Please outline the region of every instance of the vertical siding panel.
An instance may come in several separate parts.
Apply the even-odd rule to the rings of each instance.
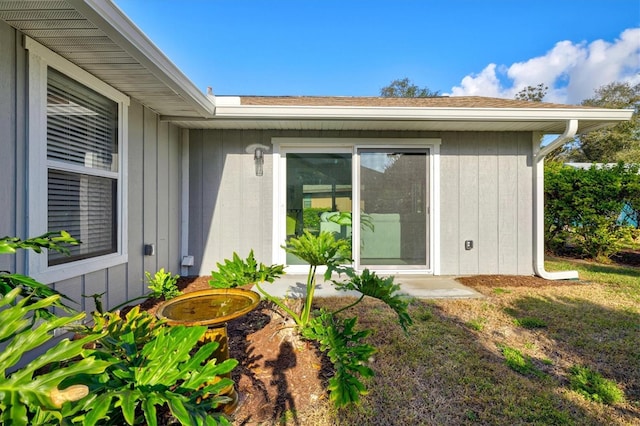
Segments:
[[[208,274],[215,266],[215,259],[220,259],[221,246],[227,244],[221,231],[222,227],[222,211],[227,208],[222,198],[222,174],[226,163],[223,154],[223,131],[205,131],[203,139],[203,160],[202,177],[203,181],[202,194],[202,226],[201,231],[203,235],[201,274]]]
[[[127,293],[127,264],[113,266],[107,270],[107,281],[106,283],[108,292],[103,300],[104,306],[106,308],[112,308],[128,300]]]
[[[84,282],[83,295],[90,296],[96,294],[102,294],[108,291],[107,282],[107,270],[101,270],[85,275]],[[95,311],[95,305],[93,297],[83,297],[83,308],[87,313]],[[104,295],[101,299],[104,308],[106,308],[107,301]]]
[[[264,174],[260,180],[260,195],[262,199],[259,214],[259,219],[262,225],[260,233],[261,237],[259,242],[256,246],[256,257],[263,260],[264,263],[272,263],[272,251],[273,237],[272,233],[274,220],[273,215],[273,204],[274,200],[273,187],[273,155],[265,155]],[[269,153],[273,153],[273,148],[270,137],[265,131],[260,131],[260,143],[270,147]]]
[[[83,299],[81,295],[86,293],[84,292],[83,281],[82,277],[75,277],[67,280],[54,283],[53,285],[53,289],[69,297],[74,301],[65,300],[64,303],[68,306],[77,311],[83,311]],[[62,311],[55,307],[55,312],[59,315],[65,315],[63,311]]]
[[[517,274],[517,254],[518,244],[517,219],[518,182],[517,184],[518,168],[518,151],[517,134],[511,133],[500,133],[499,164],[499,210],[500,214],[499,221],[499,264],[498,272],[502,274]]]
[[[460,238],[459,219],[460,211],[458,194],[459,190],[459,176],[460,158],[458,154],[459,148],[459,133],[445,133],[442,138],[442,144],[440,150],[440,167],[441,171],[440,178],[440,217],[441,247],[435,249],[440,251],[440,261],[441,273],[445,275],[449,274],[456,275],[460,273],[460,268],[458,244]]]
[[[22,234],[26,237],[27,221],[27,213],[26,208],[28,201],[28,194],[26,188],[28,187],[27,170],[27,132],[28,118],[26,114],[27,108],[27,53],[22,47],[22,37],[16,32],[14,37],[15,45],[15,61],[16,69],[15,78],[16,96],[15,100],[16,120],[15,129],[16,151],[15,160],[16,158],[15,198],[14,203],[16,210],[15,219],[15,234],[18,235]],[[28,255],[23,251],[19,251],[15,256],[15,271],[21,273],[25,273],[26,256]]]
[[[194,265],[201,265],[203,258],[204,236],[205,231],[203,221],[204,214],[203,199],[204,187],[210,183],[205,180],[203,172],[203,160],[204,156],[203,147],[203,130],[191,130],[189,134],[189,245],[189,254],[194,255]],[[199,274],[202,272],[193,267],[190,274]]]
[[[126,299],[131,299],[141,295],[140,279],[143,275],[143,243],[144,239],[143,202],[143,169],[144,147],[144,108],[136,102],[131,102],[129,109],[128,181],[128,234],[129,242],[128,253],[127,290]]]
[[[0,131],[2,135],[0,149],[0,168],[3,172],[3,177],[0,184],[0,198],[4,205],[3,214],[0,215],[0,236],[14,236],[18,234],[16,227],[17,203],[17,191],[22,190],[23,186],[17,187],[17,145],[23,141],[17,141],[16,128],[17,113],[16,108],[16,50],[15,31],[3,22],[0,22],[0,77]],[[0,270],[5,270],[16,272],[15,256],[0,256]]]
[[[533,274],[533,200],[533,188],[532,139],[533,135],[530,133],[519,133],[518,181],[518,260],[517,273],[521,275],[528,275]]]
[[[157,206],[156,249],[156,269],[149,272],[153,273],[160,268],[171,271],[169,267],[169,203],[170,199],[169,186],[170,179],[169,160],[169,144],[168,123],[164,122],[158,122],[157,149],[157,184],[155,193]]]
[[[477,249],[479,258],[479,273],[490,274],[498,270],[498,219],[499,215],[498,206],[498,161],[497,157],[498,149],[498,138],[496,133],[486,132],[478,135],[479,173],[478,191],[479,195],[479,223]]]
[[[182,178],[181,139],[181,133],[178,127],[172,125],[169,126],[168,173],[170,177],[168,185],[168,215],[169,219],[168,228],[168,268],[175,274],[180,272],[181,258],[181,225],[182,203],[181,182]]]
[[[265,151],[263,167],[263,176],[256,176],[254,156],[253,152],[247,154],[246,149],[250,144],[260,143],[260,132],[250,130],[242,132],[241,138],[235,141],[241,153],[242,160],[241,162],[242,166],[240,182],[241,182],[241,192],[240,223],[238,223],[238,232],[240,236],[239,249],[241,253],[246,254],[253,249],[258,260],[263,261],[264,257],[260,246],[255,246],[261,239],[254,238],[263,234],[264,227],[262,220],[262,214],[265,209],[265,201],[263,183],[268,172],[266,165],[266,158],[272,156]]]
[[[156,254],[158,249],[157,238],[158,192],[157,177],[158,151],[157,140],[158,136],[157,125],[157,115],[150,110],[145,108],[143,112],[143,120],[144,125],[143,136],[144,153],[143,158],[143,191],[142,198],[144,202],[143,207],[143,244],[156,244]],[[158,269],[157,262],[158,257],[157,256],[144,256],[143,261],[144,271],[154,272]],[[146,289],[145,283],[140,281],[138,285],[140,294],[144,293]],[[130,287],[135,288],[136,282],[129,282]]]
[[[237,252],[241,256],[247,255],[242,248],[240,226],[249,226],[250,218],[245,216],[246,212],[242,208],[242,201],[244,196],[243,179],[246,168],[244,161],[246,157],[242,151],[241,136],[243,132],[234,130],[222,130],[222,150],[221,154],[224,160],[224,165],[222,171],[222,177],[219,192],[219,198],[215,214],[219,219],[219,235],[226,244],[226,250],[218,254],[219,258],[229,258],[233,252]]]
[[[477,142],[478,134],[474,133],[469,135],[465,134],[461,138],[461,143],[459,151],[460,162],[459,175],[459,205],[460,215],[459,220],[460,236],[460,240],[456,242],[460,255],[460,274],[477,274],[479,263],[478,255],[479,203],[478,180],[479,176],[478,163],[478,144]],[[465,250],[464,245],[464,240],[470,240],[474,241],[474,248],[471,250]]]

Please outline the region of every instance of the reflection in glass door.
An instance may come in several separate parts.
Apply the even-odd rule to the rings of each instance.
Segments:
[[[343,238],[351,242],[352,180],[352,153],[286,153],[286,238],[302,235],[305,230],[315,234],[325,231],[334,232],[337,238]],[[286,264],[291,265],[302,264],[303,261],[287,253]]]
[[[359,149],[359,176],[360,232],[358,268],[383,269],[429,269],[428,243],[429,239],[429,195],[428,190],[429,160],[428,149],[396,149]]]

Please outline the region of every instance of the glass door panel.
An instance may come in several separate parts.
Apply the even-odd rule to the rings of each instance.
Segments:
[[[322,231],[334,232],[337,238],[347,239],[351,243],[352,177],[352,154],[308,153],[286,153],[286,237],[301,236],[305,230],[317,235]],[[302,260],[287,253],[286,261],[288,265],[304,264]]]
[[[428,180],[429,172],[428,149],[386,149],[359,149],[360,209],[360,251],[358,267],[376,269],[429,269],[428,241],[429,205]]]

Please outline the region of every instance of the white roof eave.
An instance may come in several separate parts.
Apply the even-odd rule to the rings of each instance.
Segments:
[[[232,106],[218,105],[215,114],[215,118],[292,119],[298,118],[321,119],[398,119],[407,120],[426,119],[439,120],[443,119],[465,121],[474,120],[536,121],[577,119],[592,120],[608,120],[615,122],[629,120],[634,110],[610,109],[556,108],[483,108],[437,107],[365,107],[343,106],[276,106],[248,105]]]
[[[634,110],[610,109],[558,108],[508,108],[414,107],[394,107],[334,106],[276,106],[254,105],[226,105],[217,103],[214,119],[205,119],[199,126],[196,122],[183,117],[162,117],[163,120],[176,122],[185,125],[190,122],[190,127],[214,128],[216,122],[224,122],[227,127],[229,122],[237,122],[239,128],[243,128],[243,123],[260,122],[328,122],[426,122],[495,123],[557,123],[563,128],[567,120],[579,120],[581,130],[591,130],[631,119]]]

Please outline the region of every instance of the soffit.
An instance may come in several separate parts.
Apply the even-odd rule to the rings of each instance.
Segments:
[[[153,44],[111,1],[55,0],[15,0],[11,1],[0,1],[0,18],[16,29],[83,69],[160,114],[193,117],[208,117],[212,115],[213,105]]]

